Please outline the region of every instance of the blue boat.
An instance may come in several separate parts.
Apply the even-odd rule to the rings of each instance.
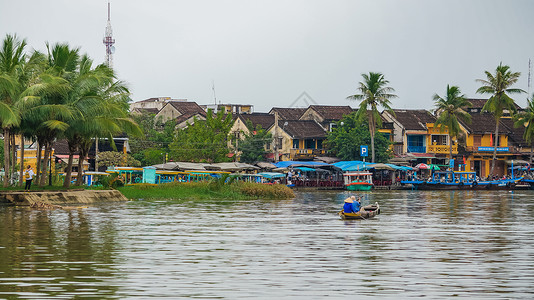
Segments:
[[[477,180],[477,176],[475,172],[445,171],[440,171],[438,172],[433,172],[429,180],[421,180],[415,179],[401,181],[401,185],[411,185],[412,189],[431,190],[447,190],[470,189],[513,189],[517,183],[523,179],[523,177],[507,179],[490,180],[488,181]]]

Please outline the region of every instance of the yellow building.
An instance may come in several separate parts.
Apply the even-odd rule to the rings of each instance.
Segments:
[[[470,124],[461,121],[461,128],[465,135],[465,149],[467,154],[466,159],[466,170],[476,172],[482,178],[487,177],[490,173],[496,139],[494,135],[496,122],[492,114],[476,112],[471,114],[472,119]],[[507,167],[507,162],[516,155],[513,148],[509,146],[509,136],[511,132],[510,128],[504,124],[507,121],[501,121],[499,128],[499,137],[497,147],[497,158],[495,162],[495,167],[494,174],[500,176],[508,174]]]
[[[318,156],[324,156],[326,152],[323,147],[323,142],[326,138],[326,132],[316,121],[310,120],[278,120],[278,126],[274,125],[269,130],[273,137],[273,153],[278,154],[280,160],[311,160]]]

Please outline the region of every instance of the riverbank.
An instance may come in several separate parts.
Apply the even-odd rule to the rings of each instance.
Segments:
[[[220,184],[216,182],[191,182],[189,183],[173,183],[154,185],[143,184],[120,187],[118,189],[125,197],[131,200],[136,199],[168,199],[191,200],[217,199],[226,200],[269,199],[290,199],[296,197],[291,189],[284,185],[277,184],[272,185],[253,183],[236,182],[231,184]]]
[[[78,189],[74,190],[54,191],[33,191],[29,192],[19,191],[0,191],[0,202],[22,206],[27,206],[39,208],[55,207],[70,204],[87,204],[107,202],[127,201],[128,199],[117,190],[91,190]]]

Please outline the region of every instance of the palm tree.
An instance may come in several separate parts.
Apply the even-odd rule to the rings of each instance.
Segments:
[[[359,93],[354,95],[348,96],[347,99],[352,100],[357,100],[361,101],[356,117],[360,119],[364,119],[368,120],[371,139],[371,144],[372,162],[375,162],[375,148],[374,141],[376,130],[376,125],[381,126],[381,118],[378,109],[379,106],[383,107],[385,111],[387,111],[394,115],[394,113],[390,105],[390,100],[398,96],[392,93],[396,90],[388,86],[389,82],[388,80],[384,79],[384,75],[380,73],[369,72],[369,74],[362,74],[364,81],[359,83],[358,89]]]
[[[0,52],[0,122],[2,127],[4,140],[4,181],[3,186],[7,187],[11,178],[11,174],[12,168],[15,162],[11,162],[11,144],[13,128],[19,125],[20,121],[20,115],[13,107],[14,103],[13,99],[18,89],[17,74],[19,68],[25,59],[24,49],[26,45],[26,40],[20,40],[16,35],[8,35],[4,38]]]
[[[482,85],[477,91],[477,93],[492,95],[481,110],[493,113],[496,122],[494,150],[490,174],[493,175],[497,153],[497,149],[499,138],[499,126],[500,120],[505,110],[509,111],[511,115],[516,112],[515,101],[507,94],[515,94],[524,93],[524,90],[510,87],[517,82],[520,76],[520,72],[511,72],[509,66],[505,65],[501,62],[497,67],[494,75],[487,71],[485,71],[486,79],[477,79]]]
[[[467,99],[466,101],[465,95],[461,94],[460,88],[456,86],[451,86],[447,85],[446,95],[444,99],[437,94],[434,94],[433,99],[435,102],[437,118],[435,124],[440,125],[440,132],[445,125],[448,129],[450,139],[449,143],[450,159],[452,159],[452,138],[455,137],[456,139],[460,131],[459,119],[469,123],[471,122],[471,115],[465,111],[464,108],[473,106]]]
[[[526,110],[521,112],[516,115],[515,121],[515,126],[517,127],[521,126],[525,126],[525,131],[523,137],[526,141],[530,143],[531,150],[530,153],[530,163],[532,166],[533,158],[534,136],[534,93],[528,101]]]
[[[79,68],[74,77],[72,88],[68,98],[69,105],[76,111],[76,117],[68,121],[69,127],[64,133],[69,145],[69,159],[64,184],[67,188],[70,184],[73,156],[75,151],[79,152],[77,185],[82,185],[82,172],[83,162],[88,153],[93,138],[97,136],[105,136],[110,138],[114,135],[124,132],[136,134],[140,134],[140,127],[127,116],[127,105],[129,92],[122,82],[116,81],[116,77],[112,69],[103,64],[92,69],[92,61],[88,56],[83,56],[80,61]]]

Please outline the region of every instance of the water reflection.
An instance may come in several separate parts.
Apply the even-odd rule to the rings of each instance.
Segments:
[[[0,295],[10,295],[31,298],[38,298],[44,296],[58,296],[102,294],[111,295],[118,289],[107,284],[101,285],[108,278],[114,276],[114,259],[112,254],[116,248],[114,235],[117,233],[114,222],[99,218],[95,220],[83,210],[34,210],[25,208],[3,207],[0,211],[2,230],[0,237]]]
[[[435,298],[446,298],[454,296],[482,298],[530,298],[534,276],[534,211],[531,191],[500,192],[472,191],[387,191],[363,193],[363,205],[379,202],[382,212],[375,220],[341,221],[337,214],[349,192],[299,192],[296,199],[280,201],[136,201],[122,204],[104,205],[81,210],[32,210],[10,207],[0,207],[0,297],[43,298],[71,298],[75,295],[102,298],[167,297],[232,298],[311,298],[367,296],[385,298],[429,296]]]

